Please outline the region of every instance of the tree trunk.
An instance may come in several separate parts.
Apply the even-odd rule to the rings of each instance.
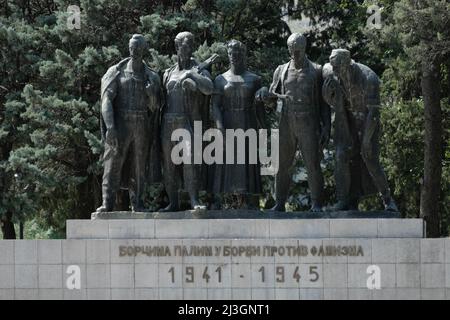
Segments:
[[[22,241],[24,238],[24,223],[25,222],[21,221],[19,223],[19,236]]]
[[[440,225],[439,202],[441,187],[442,161],[442,112],[440,102],[440,68],[439,63],[433,63],[429,61],[423,64],[422,69],[422,78],[421,85],[424,104],[425,130],[424,169],[423,185],[421,191],[420,215],[426,222],[426,227],[427,237],[440,237]]]
[[[1,221],[1,228],[3,235],[3,239],[16,239],[16,235],[14,225],[12,221],[12,213],[8,212],[4,215],[4,217]]]

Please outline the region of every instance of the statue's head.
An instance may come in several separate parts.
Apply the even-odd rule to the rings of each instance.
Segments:
[[[289,53],[292,59],[299,62],[303,60],[305,58],[306,54],[306,48],[307,42],[306,37],[299,33],[294,33],[288,38],[287,43]]]
[[[134,34],[131,38],[129,42],[129,49],[130,57],[133,59],[138,60],[142,60],[144,54],[148,49],[148,45],[146,40],[143,35],[139,34]]]
[[[178,34],[177,35],[175,39],[175,46],[177,53],[178,56],[181,56],[185,58],[190,58],[192,55],[194,48],[194,36],[192,33],[188,32],[182,32]]]
[[[231,65],[237,65],[241,66],[245,65],[246,60],[246,56],[247,50],[245,45],[241,42],[237,40],[232,40],[227,43],[227,51],[229,60]]]
[[[338,76],[341,76],[343,72],[347,71],[351,63],[351,56],[350,51],[349,51],[345,49],[334,49],[331,54],[329,60],[330,58],[330,63],[333,68],[334,73]]]

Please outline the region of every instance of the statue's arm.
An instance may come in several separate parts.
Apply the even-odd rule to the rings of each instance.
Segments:
[[[337,79],[333,72],[331,65],[328,63],[322,67],[322,74],[321,99],[329,106],[336,109],[338,104],[341,93],[337,81]]]
[[[161,114],[164,112],[167,104],[168,93],[167,86],[168,80],[170,73],[170,69],[168,69],[163,73],[161,92]]]
[[[256,100],[257,102],[261,102],[268,106],[268,107],[273,108],[276,106],[277,96],[276,94],[278,90],[279,84],[279,79],[281,70],[281,66],[279,66],[275,71],[273,77],[272,83],[269,88],[265,87],[261,87],[256,93]]]
[[[331,110],[330,106],[326,103],[322,94],[322,89],[324,82],[322,67],[319,67],[317,71],[317,92],[318,102],[320,110],[321,123],[322,127],[322,139],[325,140],[320,142],[324,145],[328,144],[330,136],[331,128]]]
[[[101,111],[104,122],[107,130],[114,129],[115,127],[114,114],[113,103],[115,96],[116,98],[117,90],[117,84],[115,80],[113,80],[106,89],[101,103]]]
[[[210,79],[212,78],[210,74],[207,70],[204,70],[199,73],[194,71],[189,71],[186,75],[186,76],[194,81],[196,85],[198,90],[205,95],[210,95],[213,93],[214,87],[213,81]]]
[[[258,126],[260,128],[264,128],[266,127],[265,122],[265,113],[264,104],[262,100],[256,98],[255,100],[255,104],[256,114]],[[262,87],[262,80],[259,76],[255,82],[255,85],[258,90],[259,91]]]
[[[282,66],[278,66],[273,75],[272,83],[271,84],[269,90],[272,93],[280,93],[279,90],[279,86],[281,74]]]

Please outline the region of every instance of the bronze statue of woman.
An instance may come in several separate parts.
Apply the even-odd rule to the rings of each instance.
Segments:
[[[246,59],[246,46],[238,40],[231,40],[227,45],[227,51],[230,64],[230,70],[216,77],[214,84],[215,87],[211,113],[218,129],[225,133],[226,129],[241,129],[245,132],[249,129],[257,130],[263,127],[264,113],[263,104],[255,101],[255,94],[261,87],[261,77],[247,70]],[[245,150],[245,164],[238,164],[237,159],[238,158],[236,144],[233,144],[235,149],[233,164],[225,163],[216,167],[215,189],[217,193],[233,194],[238,196],[241,207],[257,209],[259,195],[262,190],[260,167],[259,162],[250,163],[250,158],[258,158],[257,154],[250,156],[250,151],[258,148],[250,148],[248,139],[246,139]],[[225,145],[230,145],[230,141],[225,137]],[[226,149],[224,153],[226,158]]]

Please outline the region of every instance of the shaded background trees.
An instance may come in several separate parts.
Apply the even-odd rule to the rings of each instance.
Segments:
[[[214,76],[227,68],[223,42],[235,38],[247,43],[249,68],[260,73],[266,86],[270,83],[273,70],[288,59],[285,41],[292,30],[284,19],[287,15],[291,18],[310,19],[310,25],[304,31],[309,39],[308,52],[311,59],[324,64],[332,48],[343,47],[350,49],[355,59],[372,67],[384,79],[382,120],[384,128],[382,158],[401,211],[405,217],[418,217],[420,211],[431,225],[429,235],[447,234],[450,221],[450,131],[448,35],[449,4],[445,1],[421,1],[423,7],[415,7],[415,0],[381,0],[376,2],[382,9],[382,30],[367,29],[367,8],[374,2],[349,0],[335,1],[240,0],[124,1],[23,0],[19,1],[3,0],[0,5],[0,214],[7,228],[9,221],[26,221],[26,237],[64,237],[65,219],[88,218],[100,201],[101,147],[98,128],[100,79],[108,67],[128,55],[128,39],[134,32],[144,33],[151,47],[146,59],[154,70],[161,72],[173,63],[174,37],[179,31],[190,30],[196,35],[199,47],[194,56],[202,60],[214,52],[222,53],[222,58],[212,71]],[[289,200],[291,209],[307,208],[306,176],[298,159],[298,170],[294,177],[293,195]],[[328,198],[332,201],[334,196],[332,144],[324,162]],[[77,4],[81,10],[81,30],[67,28],[68,6]],[[363,206],[382,206],[377,198],[368,198]],[[272,181],[269,177],[265,181],[265,192],[271,192]],[[276,120],[276,113],[268,110],[268,117],[273,124]],[[426,73],[422,66],[434,66],[432,73]],[[435,85],[439,79],[441,90]]]

